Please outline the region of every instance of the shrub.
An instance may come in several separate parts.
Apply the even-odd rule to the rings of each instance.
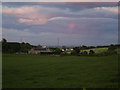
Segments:
[[[61,54],[62,56],[69,55],[67,52],[62,52]]]
[[[118,48],[116,47],[118,46],[112,45],[110,45],[108,49],[108,51],[113,51]]]
[[[81,51],[79,55],[86,55],[84,56],[88,55],[88,52],[87,51],[83,51],[82,53]]]
[[[55,51],[55,54],[61,54],[62,50],[59,49],[61,48],[57,48]]]
[[[95,54],[94,50],[90,50],[89,53],[89,55],[94,55]]]
[[[71,53],[71,55],[78,55],[78,54],[74,49]]]
[[[103,52],[95,55],[99,56],[106,56],[113,55],[117,54],[117,51],[107,51],[105,52]]]

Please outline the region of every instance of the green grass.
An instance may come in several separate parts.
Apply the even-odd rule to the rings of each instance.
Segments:
[[[2,87],[2,54],[0,52],[0,90]]]
[[[108,48],[95,48],[91,49],[82,50],[85,51],[89,52],[90,50],[94,50],[96,54],[104,52],[108,50]]]
[[[120,48],[117,48],[116,50],[118,53],[119,55],[120,53]]]
[[[66,56],[62,57],[56,56],[49,56],[29,55],[16,55],[4,54],[3,57],[3,88],[113,88],[117,87],[118,83],[117,84],[118,74],[118,69],[117,71],[118,65],[117,56],[91,57],[71,56]]]

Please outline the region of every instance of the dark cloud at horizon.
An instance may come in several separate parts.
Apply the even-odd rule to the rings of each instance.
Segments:
[[[10,3],[6,2],[3,2],[2,4],[11,8],[11,7],[15,7],[28,6],[40,6],[45,7],[56,8],[65,9],[69,9],[74,12],[77,11],[91,8],[100,7],[111,7],[118,6],[118,2],[8,2]]]

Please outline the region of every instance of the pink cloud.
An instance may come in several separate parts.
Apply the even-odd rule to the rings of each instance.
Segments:
[[[3,13],[10,14],[22,14],[35,13],[39,11],[35,8],[29,7],[24,7],[22,8],[10,9],[9,8],[4,10],[3,9]]]
[[[72,23],[68,25],[69,29],[75,29],[77,26],[77,24]]]
[[[33,21],[28,19],[22,19],[22,18],[18,20],[20,23],[31,23]]]
[[[9,9],[10,8],[3,10],[3,13],[7,14],[12,15],[18,18],[18,22],[21,23],[29,25],[42,25],[47,23],[47,18],[48,20],[47,15],[43,14],[41,14],[41,13],[37,8],[29,7],[21,7],[23,8]]]
[[[118,2],[120,0],[83,0],[85,1],[81,0],[62,0],[60,1],[69,2],[108,2],[106,1],[111,2]]]
[[[21,18],[17,21],[20,23],[24,23],[28,25],[42,25],[47,23],[47,19],[43,18],[37,19],[23,19]]]

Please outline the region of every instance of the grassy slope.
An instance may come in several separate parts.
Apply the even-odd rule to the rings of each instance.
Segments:
[[[96,57],[86,57],[68,56],[62,57],[48,56],[44,56],[26,55],[3,55],[3,88],[27,88],[57,88],[79,88],[86,87],[90,88],[90,87],[94,88],[98,88],[105,87],[103,88],[113,87],[117,87],[117,70],[118,66],[117,61],[117,56]]]
[[[97,53],[101,53],[104,52],[108,50],[108,48],[96,48],[92,49],[87,49],[82,51],[86,51],[89,52],[90,50],[94,50],[96,54]]]

